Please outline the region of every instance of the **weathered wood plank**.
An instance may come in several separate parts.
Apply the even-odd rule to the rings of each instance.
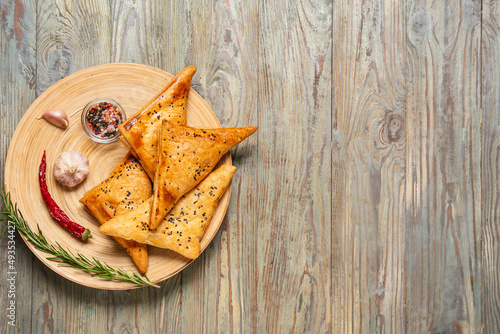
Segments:
[[[24,3],[20,1],[1,1],[0,7],[0,129],[2,129],[0,139],[0,188],[3,188],[5,160],[10,141],[16,126],[26,110],[35,98],[36,80],[36,51],[35,47],[36,11],[34,3],[30,2]],[[26,333],[31,330],[32,284],[31,277],[33,256],[16,231],[13,242],[9,243],[8,233],[1,238],[0,243],[1,254],[0,259],[2,290],[0,297],[0,308],[2,312],[0,326],[0,333]],[[9,325],[11,312],[7,309],[15,301],[15,317],[14,321],[15,327]],[[8,250],[12,250],[12,246],[15,251],[15,263],[9,263]]]
[[[72,73],[88,67],[110,62],[110,10],[107,2],[97,1],[41,1],[37,7],[38,28],[37,41],[37,61],[38,65],[37,80],[37,90],[39,94],[44,91],[54,83]]]
[[[145,0],[119,1],[4,1],[0,4],[0,128],[0,154],[4,158],[16,124],[33,99],[57,80],[80,69],[113,61],[145,63],[174,73],[189,63],[199,68],[192,85],[211,105],[224,126],[258,125],[260,130],[232,153],[238,170],[233,182],[233,195],[223,227],[205,253],[182,273],[162,284],[162,288],[115,292],[98,291],[75,285],[50,271],[17,239],[17,266],[24,279],[17,281],[17,332],[87,332],[245,332],[500,332],[498,197],[498,166],[500,91],[499,5],[496,0],[442,1],[423,0],[326,2],[293,0],[275,2]],[[8,299],[5,291],[0,298],[2,310]],[[0,333],[9,329],[5,320],[0,326]]]
[[[157,67],[162,69],[166,69],[166,58],[168,53],[167,40],[167,27],[173,17],[167,13],[168,4],[163,1],[153,0],[142,0],[138,1],[115,1],[111,2],[111,20],[112,24],[111,37],[111,58],[112,62],[129,62],[146,64]]]
[[[80,69],[112,61],[144,63],[174,72],[166,66],[167,50],[163,39],[166,35],[166,24],[176,18],[166,15],[165,4],[157,1],[114,2],[110,4],[97,2],[87,3],[87,8],[76,7],[77,2],[67,5],[57,1],[53,3],[45,3],[39,14],[48,13],[46,29],[40,33],[42,46],[40,51],[42,56],[45,52],[43,46],[44,38],[50,41],[55,40],[59,43],[57,48],[64,59],[57,62],[67,64],[67,70],[54,77],[54,67],[47,66],[49,82],[44,83],[46,88],[59,78]],[[67,291],[48,307],[49,322],[56,322],[55,326],[69,332],[78,331],[74,324],[52,315],[65,310],[81,324],[80,328],[93,328],[99,332],[133,332],[144,333],[169,331],[180,332],[179,328],[181,283],[182,279],[178,276],[163,284],[161,290],[151,289],[111,292],[97,291],[82,287],[71,287],[72,283],[63,281],[58,283],[66,287]],[[40,289],[47,289],[46,293],[41,295],[37,303],[45,306],[56,292],[51,285],[48,289],[42,284]],[[82,45],[95,45],[99,52],[82,52],[75,61],[74,54],[79,53]],[[83,308],[88,312],[83,316],[74,301],[84,297],[88,303]],[[77,295],[73,298],[65,298],[68,292]],[[83,23],[81,18],[90,17],[94,19]],[[93,34],[95,30],[99,30],[99,34]],[[44,319],[41,330],[46,322]],[[101,7],[95,9],[96,4]]]
[[[153,0],[143,1],[113,2],[111,6],[112,18],[112,31],[111,58],[113,62],[137,62],[160,68],[174,74],[186,65],[183,60],[178,57],[172,58],[173,49],[181,53],[184,48],[184,29],[171,30],[170,27],[183,27],[184,17],[179,15],[179,7],[183,9],[183,2],[177,1],[168,2]],[[122,292],[112,292],[113,298],[118,299],[114,306],[115,318],[113,322],[108,321],[108,328],[121,332],[126,331],[142,333],[157,333],[161,332],[176,333],[182,332],[182,323],[181,318],[184,308],[181,303],[183,280],[182,275],[178,275],[161,284],[161,289],[144,289],[132,291],[128,294],[126,299],[121,299]]]
[[[482,44],[481,48],[482,54],[482,129],[481,152],[482,156],[481,173],[482,207],[482,246],[481,251],[483,276],[482,323],[485,333],[500,333],[500,209],[499,199],[500,187],[500,166],[499,162],[500,144],[500,2],[492,0],[484,0],[482,8],[483,12],[482,19]]]
[[[249,172],[255,165],[256,155],[256,134],[236,148],[232,150],[233,162],[238,168],[233,180],[232,195],[226,218],[219,232],[204,253],[189,267],[183,272],[182,327],[185,332],[202,333],[223,333],[248,331],[252,315],[254,297],[241,291],[249,286],[254,287],[253,272],[249,273],[246,267],[255,262],[253,246],[242,242],[242,234],[247,236],[252,235],[251,227],[245,224],[245,210],[248,210],[249,186],[254,180]],[[184,15],[186,36],[185,55],[187,63],[197,66],[198,70],[193,81],[193,87],[206,99],[224,127],[250,125],[257,125],[255,118],[258,67],[257,60],[258,32],[252,24],[258,20],[257,3],[236,1],[212,1],[201,3],[197,1],[186,1]],[[192,321],[192,314],[199,314],[199,321]]]
[[[109,33],[103,32],[102,36],[105,40],[108,33],[112,45],[107,49],[112,61],[133,62],[139,62],[162,68],[174,73],[185,65],[182,61],[176,61],[178,68],[173,70],[166,65],[165,61],[168,57],[167,50],[181,49],[184,42],[184,30],[179,30],[177,35],[168,35],[165,28],[167,23],[174,22],[177,26],[181,26],[176,11],[172,12],[167,16],[160,3],[145,1],[141,2],[113,3],[110,8],[111,16]],[[105,331],[121,331],[128,330],[141,332],[162,331],[168,329],[178,332],[182,323],[179,319],[181,313],[180,302],[182,275],[166,282],[165,287],[160,290],[122,292],[97,293],[97,298],[104,298],[111,303],[101,308],[98,304],[93,306],[97,308],[97,314],[104,312],[109,315],[106,322],[100,322],[100,326],[104,326]],[[95,65],[96,59],[80,59],[80,64],[84,67]],[[63,40],[70,37],[69,32],[63,30],[59,38]],[[75,52],[73,44],[68,43],[67,55]],[[86,317],[84,321],[88,324],[96,321],[96,317]],[[167,40],[162,39],[166,36],[172,37]],[[130,313],[138,315],[131,318]],[[165,312],[165,310],[177,310],[170,312]],[[186,314],[190,314],[190,310],[187,310]],[[155,319],[163,319],[159,322]]]
[[[405,32],[405,2],[366,1],[344,2],[339,1],[334,5],[335,13],[333,32],[333,107],[334,117],[333,187],[332,205],[333,223],[333,255],[332,259],[334,290],[332,301],[334,306],[333,333],[367,332],[404,332],[404,279],[405,233],[406,149],[407,141],[406,83],[404,62]]]
[[[52,1],[38,1],[37,12],[37,41],[36,45],[37,55],[37,94],[41,93],[61,78],[84,68],[110,62],[110,47],[109,43],[111,34],[109,5],[105,2],[99,1],[70,1],[54,0]],[[35,332],[55,332],[82,333],[91,329],[96,332],[108,332],[109,327],[107,322],[99,319],[113,320],[116,315],[116,310],[112,307],[118,303],[113,293],[92,289],[77,285],[54,273],[39,261],[35,259],[33,267],[33,288],[32,327]],[[124,291],[122,295],[124,299],[128,295]]]
[[[481,331],[481,219],[480,126],[481,122],[480,105],[480,53],[481,27],[480,2],[455,2],[409,1],[407,5],[407,21],[408,43],[406,47],[407,103],[408,140],[406,193],[407,217],[404,276],[405,280],[406,331],[459,332],[475,333]]]
[[[336,331],[387,331],[398,332],[445,331],[479,331],[481,318],[480,295],[480,214],[480,151],[473,149],[479,147],[480,129],[479,49],[480,33],[480,17],[477,2],[456,6],[446,2],[425,2],[411,1],[388,4],[376,1],[368,3],[354,2],[337,11],[338,41],[333,44],[342,46],[334,56],[334,100],[334,135],[339,155],[334,155],[335,179],[333,213],[339,219],[334,226],[334,264],[334,275],[340,284],[334,295],[339,297],[335,305]]]
[[[256,295],[255,310],[245,310],[256,315],[250,318],[254,333],[275,333],[298,332],[323,333],[331,331],[332,278],[331,271],[331,184],[331,118],[332,46],[332,4],[324,1],[261,1],[259,6],[259,58],[257,120],[259,127],[257,134],[257,167],[252,167],[256,182],[241,191],[252,191],[253,200],[247,217],[242,217],[242,223],[251,235],[244,237],[254,253],[240,261],[251,261],[252,255],[258,260],[242,274],[250,276],[245,285],[255,288],[257,293],[251,290],[246,291],[246,296]]]

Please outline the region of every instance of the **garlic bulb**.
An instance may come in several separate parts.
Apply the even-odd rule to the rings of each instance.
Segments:
[[[72,187],[82,182],[86,178],[89,173],[89,161],[87,157],[81,153],[76,151],[68,151],[61,153],[54,163],[53,174],[56,180],[65,186]]]
[[[43,115],[37,118],[39,119],[43,117],[45,119],[50,123],[54,125],[64,129],[68,126],[69,122],[68,116],[66,114],[63,110],[59,109],[48,109]]]

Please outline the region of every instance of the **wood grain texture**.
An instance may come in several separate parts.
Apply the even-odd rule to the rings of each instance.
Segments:
[[[406,6],[404,2],[367,1],[350,2],[336,2],[335,7],[333,46],[333,114],[334,124],[332,136],[334,141],[332,210],[333,220],[333,251],[332,264],[334,287],[332,300],[334,311],[333,332],[349,333],[354,332],[404,332],[404,301],[405,227],[406,211],[405,192],[407,131],[405,57]]]
[[[499,202],[500,184],[500,43],[500,2],[492,0],[485,0],[482,7],[482,44],[481,53],[482,75],[481,79],[482,87],[482,130],[481,149],[482,161],[481,166],[482,214],[481,219],[484,225],[481,232],[482,244],[481,252],[483,269],[482,286],[483,295],[482,304],[482,324],[486,332],[500,332],[500,216],[499,212],[500,206]]]
[[[250,221],[256,224],[256,251],[258,271],[256,333],[265,332],[275,333],[292,332],[329,332],[333,321],[331,314],[332,297],[331,262],[331,153],[330,146],[331,124],[331,100],[332,5],[321,1],[293,1],[273,2],[259,2],[259,39],[258,120],[259,124],[257,169],[263,178],[257,185],[258,198],[254,206]]]
[[[233,0],[187,1],[133,0],[121,1],[3,0],[0,6],[0,72],[1,152],[4,158],[15,126],[30,103],[57,80],[83,68],[110,62],[144,63],[174,73],[189,64],[199,67],[192,87],[209,102],[223,126],[256,125],[260,128],[244,145],[231,152],[237,168],[229,210],[221,229],[203,255],[183,272],[154,289],[114,292],[98,291],[73,284],[48,270],[18,241],[18,265],[25,279],[18,281],[18,332],[85,332],[90,328],[99,333],[201,332],[206,333],[356,332],[435,333],[495,333],[500,331],[498,177],[500,86],[500,3],[496,0],[461,0],[247,1]],[[0,294],[1,307],[8,301],[4,290]],[[2,322],[0,332],[9,328]]]
[[[407,204],[407,222],[405,270],[406,284],[404,293],[407,319],[406,331],[461,332],[473,333],[481,330],[481,229],[481,207],[480,140],[481,113],[480,56],[481,30],[480,2],[464,2],[459,5],[445,2],[415,2],[408,5],[408,43],[406,48],[407,80],[407,109],[408,119],[406,184]]]
[[[173,22],[179,22],[179,17],[174,16],[175,13],[168,10],[169,6],[173,6],[173,2],[147,1],[110,1],[110,7],[112,28],[111,33],[111,52],[110,56],[112,62],[134,62],[148,64],[175,73],[184,67],[184,62],[178,62],[179,66],[175,68],[168,66],[166,61],[171,51],[184,42],[183,38],[179,37],[180,32],[168,35],[167,27]],[[126,294],[118,293],[112,293],[114,301],[112,308],[113,316],[113,322],[107,321],[108,332],[135,332],[139,333],[162,332],[181,333],[181,328],[179,318],[181,314],[182,273],[162,285],[161,289],[148,289],[144,291],[132,291]]]
[[[106,2],[98,1],[37,1],[37,93],[39,94],[44,91],[54,83],[74,72],[92,66],[110,62],[110,48],[109,41],[111,32],[109,7]]]
[[[5,160],[11,137],[20,118],[35,98],[36,66],[36,8],[33,3],[24,3],[20,1],[0,1],[0,128],[2,129],[0,137],[0,184],[3,185]],[[24,333],[31,329],[32,287],[32,262],[33,256],[16,232],[15,240],[15,257],[14,270],[9,269],[7,247],[12,246],[5,234],[0,241],[0,249],[4,250],[0,257],[0,264],[2,271],[0,277],[2,289],[0,296],[0,308],[4,311],[0,325],[0,333]],[[16,302],[16,324],[25,323],[26,327],[13,327],[8,324],[7,309],[12,301]],[[14,292],[13,296],[8,279],[15,276]],[[16,274],[8,274],[12,271]]]
[[[408,1],[400,2],[372,1],[344,4],[335,19],[339,33],[333,45],[342,45],[333,56],[338,65],[334,69],[334,140],[338,150],[334,157],[334,176],[333,215],[339,219],[334,222],[334,276],[340,280],[334,303],[339,313],[335,327],[339,332],[462,332],[478,332],[481,327],[481,270],[480,151],[474,149],[480,146],[480,2],[457,3],[426,1]]]
[[[199,258],[200,265],[188,268],[183,274],[183,293],[182,304],[200,315],[201,322],[193,322],[186,311],[183,315],[182,329],[187,332],[251,332],[255,326],[257,307],[256,303],[257,267],[255,230],[257,222],[248,216],[256,213],[251,194],[259,180],[252,171],[256,170],[257,148],[259,130],[245,144],[231,151],[238,169],[233,180],[233,191],[226,219],[218,236],[212,243],[206,253]],[[258,32],[253,25],[258,17],[258,8],[256,3],[237,1],[212,1],[201,4],[197,1],[188,1],[185,6],[185,30],[190,33],[187,37],[186,50],[187,63],[200,64],[192,85],[212,106],[222,124],[226,126],[238,126],[242,124],[258,125],[256,118],[257,99],[258,53]]]
[[[40,94],[57,81],[81,69],[100,64],[110,62],[109,42],[110,38],[109,7],[106,2],[94,1],[85,2],[75,1],[55,1],[36,1],[37,7],[37,94]],[[108,323],[97,320],[99,314],[107,314],[108,305],[112,299],[112,293],[86,288],[66,280],[53,272],[38,261],[33,262],[33,281],[38,283],[33,286],[32,328],[34,332],[81,332],[93,326],[97,332],[107,332]],[[80,300],[86,301],[82,303],[76,302]]]
[[[122,2],[112,2],[90,1],[83,4],[76,2],[68,7],[67,2],[44,2],[46,13],[54,15],[42,28],[49,34],[60,31],[55,39],[59,41],[62,49],[66,49],[66,54],[78,54],[78,61],[72,63],[73,57],[67,57],[69,66],[85,68],[103,63],[119,61],[126,62],[137,62],[154,65],[161,68],[163,64],[148,62],[147,53],[142,52],[145,45],[143,40],[155,41],[154,35],[146,27],[145,17],[149,19],[148,12],[157,15],[147,22],[159,25],[160,29],[165,23],[163,7],[147,1]],[[164,298],[173,294],[174,298],[180,290],[180,284],[166,284],[169,290],[143,292],[139,294],[135,291],[127,292],[114,292],[98,291],[75,285],[69,287],[69,293],[63,293],[56,303],[47,304],[54,291],[39,294],[37,305],[48,310],[48,316],[40,323],[56,322],[55,327],[64,332],[81,332],[83,328],[93,328],[98,332],[151,332],[151,329],[159,330],[162,323],[167,328],[175,323],[175,312],[161,312],[163,304],[169,305],[170,298]],[[70,315],[82,312],[72,307],[75,300],[86,298],[91,308],[81,306],[88,311],[93,310],[82,317],[78,317],[77,325],[54,315],[66,310]],[[167,321],[159,324],[152,319],[161,319],[166,317]],[[88,39],[84,42],[73,43],[74,39],[80,40]],[[165,56],[161,51],[156,61]],[[71,67],[69,74],[79,69]],[[55,80],[45,83],[49,87]],[[65,284],[58,281],[54,286]],[[77,6],[87,6],[83,9]],[[75,296],[70,297],[72,291]],[[157,50],[162,45],[157,45]],[[160,32],[160,36],[165,34]],[[42,326],[42,330],[47,326]]]
[[[481,116],[480,54],[481,32],[480,2],[465,2],[457,6],[451,6],[447,3],[415,3],[408,8],[408,42],[406,63],[412,65],[407,69],[409,83],[407,99],[408,121],[408,145],[407,165],[408,223],[406,267],[405,273],[407,280],[405,299],[409,331],[424,330],[439,332],[478,332],[481,328],[481,200],[480,149],[480,132]]]

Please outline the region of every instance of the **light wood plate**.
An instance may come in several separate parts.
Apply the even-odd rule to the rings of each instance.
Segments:
[[[103,261],[116,268],[120,267],[137,271],[135,265],[122,247],[115,242],[112,238],[99,233],[99,224],[79,201],[85,192],[105,179],[128,151],[119,140],[109,144],[99,144],[87,137],[82,128],[80,118],[83,107],[92,99],[103,97],[114,99],[123,106],[128,118],[142,107],[165,86],[172,77],[169,73],[144,65],[119,63],[104,65],[82,70],[59,81],[44,92],[28,109],[16,129],[8,151],[5,172],[5,187],[33,230],[39,224],[48,241],[52,243],[58,242],[69,249]],[[38,180],[38,169],[45,149],[47,153],[47,171],[48,187],[53,197],[70,218],[91,230],[93,238],[86,242],[81,241],[71,235],[55,221],[51,217],[41,196]],[[53,163],[60,153],[69,150],[80,151],[90,159],[90,174],[83,183],[73,188],[67,188],[56,182],[52,175]],[[192,261],[171,251],[149,246],[149,266],[146,274],[155,284],[178,273]],[[33,245],[23,238],[28,246],[39,259],[55,272],[72,281],[89,287],[113,290],[133,289],[134,285],[96,278],[77,270],[61,266],[57,262],[49,261],[46,254],[35,249]],[[188,124],[196,127],[217,128],[221,126],[210,106],[192,89],[189,96],[187,112]],[[201,252],[205,249],[217,232],[222,222],[228,206],[231,191],[230,186],[221,199],[210,224],[201,242]],[[36,119],[47,110],[56,107],[65,110],[70,118],[70,124],[66,130],[59,129],[42,119]],[[229,153],[222,158],[220,163],[232,163]]]

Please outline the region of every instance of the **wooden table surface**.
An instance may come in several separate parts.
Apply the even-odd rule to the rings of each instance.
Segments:
[[[231,154],[239,170],[233,181],[232,199],[223,226],[207,250],[189,268],[155,288],[113,292],[81,287],[53,273],[32,255],[19,236],[16,240],[16,328],[8,326],[7,307],[9,302],[6,269],[0,275],[0,332],[35,333],[291,333],[423,333],[500,333],[500,3],[496,0],[413,0],[289,1],[103,0],[0,0],[0,161],[2,185],[5,156],[15,127],[31,103],[52,84],[78,70],[111,62],[132,62],[150,65],[174,73],[189,64],[198,67],[192,87],[207,100],[224,126],[258,125],[259,131]],[[0,264],[4,269],[7,263],[7,238],[1,240]]]

